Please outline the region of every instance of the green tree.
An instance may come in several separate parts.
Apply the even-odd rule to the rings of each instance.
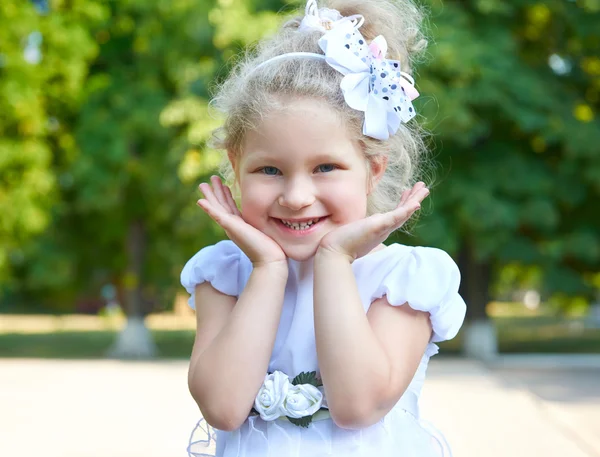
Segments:
[[[482,327],[488,327],[485,308],[496,269],[509,262],[540,266],[544,273],[546,293],[592,294],[584,273],[598,270],[600,259],[599,215],[595,209],[600,192],[600,156],[597,146],[600,142],[600,130],[596,116],[599,104],[600,40],[597,25],[600,21],[597,2],[479,1],[431,3],[434,42],[431,61],[423,68],[419,79],[421,92],[434,95],[425,99],[421,110],[434,134],[437,157],[442,165],[438,177],[440,192],[433,192],[434,210],[418,231],[425,243],[441,246],[456,254],[463,274],[463,293],[468,303],[468,322],[477,334]],[[494,340],[488,338],[486,343],[478,338],[472,351],[493,352]]]
[[[0,298],[9,290],[18,291],[20,287],[15,278],[28,259],[28,241],[47,229],[52,219],[51,209],[60,198],[61,179],[55,175],[55,166],[68,161],[75,148],[69,124],[80,106],[82,89],[90,60],[96,55],[97,47],[87,30],[90,25],[104,18],[104,11],[100,3],[93,0],[72,2],[69,6],[59,3],[53,6],[52,15],[36,7],[32,2],[17,0],[3,0],[0,5],[0,245]]]
[[[220,154],[207,148],[206,140],[217,123],[208,107],[210,85],[226,76],[238,51],[274,29],[279,21],[275,13],[289,7],[278,0],[244,0],[193,2],[186,0],[147,2],[141,0],[52,2],[49,15],[40,15],[27,3],[7,0],[0,7],[0,68],[0,173],[0,209],[3,215],[0,225],[0,281],[17,271],[21,285],[65,303],[108,282],[118,284],[134,333],[133,346],[124,344],[131,330],[126,331],[115,349],[122,355],[151,355],[152,345],[141,320],[150,309],[142,296],[168,301],[179,287],[177,278],[184,261],[198,248],[224,236],[195,206],[196,184],[215,169]],[[437,184],[431,198],[432,210],[415,230],[420,243],[439,246],[456,255],[463,274],[463,293],[469,305],[468,323],[490,329],[484,311],[497,270],[508,264],[538,265],[544,276],[546,295],[592,296],[591,280],[600,265],[597,201],[600,191],[600,130],[597,118],[600,97],[599,14],[597,0],[535,2],[488,0],[453,2],[424,1],[431,11],[431,58],[418,67],[417,84],[422,95],[416,104],[432,134],[438,167]],[[33,65],[22,57],[29,35],[37,30],[43,38],[42,61]]]
[[[61,222],[69,228],[70,243],[77,246],[78,262],[88,276],[91,268],[107,272],[122,290],[129,323],[110,353],[122,357],[145,357],[154,355],[152,340],[143,323],[143,316],[153,308],[145,305],[145,298],[169,300],[179,288],[178,277],[184,262],[195,250],[222,237],[222,233],[215,228],[196,206],[198,178],[212,171],[219,161],[215,153],[204,149],[207,137],[217,122],[208,116],[208,86],[226,55],[212,43],[229,43],[233,18],[261,21],[261,15],[256,16],[241,3],[227,2],[227,16],[217,4],[182,0],[165,2],[127,1],[109,2],[110,19],[94,32],[100,43],[100,52],[91,69],[85,103],[76,124],[77,143],[82,151],[72,166],[74,180],[69,198],[71,209]],[[252,37],[252,28],[235,28]]]

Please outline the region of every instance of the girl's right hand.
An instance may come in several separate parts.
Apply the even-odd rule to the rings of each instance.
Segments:
[[[255,266],[271,264],[280,264],[287,269],[287,258],[281,247],[272,239],[246,222],[239,211],[229,188],[223,185],[219,177],[211,176],[212,189],[208,183],[201,183],[199,187],[205,198],[198,200],[198,205],[217,223],[224,229],[227,235],[248,257]]]

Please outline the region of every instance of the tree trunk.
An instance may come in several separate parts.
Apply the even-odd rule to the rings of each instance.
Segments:
[[[134,219],[129,226],[126,247],[128,258],[128,266],[124,281],[125,287],[125,309],[127,316],[127,323],[108,353],[108,357],[123,359],[144,359],[153,358],[156,354],[156,347],[149,330],[145,327],[141,281],[145,255],[146,243],[146,232],[142,219]]]
[[[463,351],[465,355],[483,360],[489,360],[495,358],[498,353],[498,347],[496,330],[494,325],[487,315],[486,307],[490,300],[489,290],[491,281],[491,266],[489,261],[478,260],[474,255],[472,246],[468,241],[464,241],[458,259],[458,264],[461,271],[462,280],[459,291],[467,305],[466,321],[463,330]]]

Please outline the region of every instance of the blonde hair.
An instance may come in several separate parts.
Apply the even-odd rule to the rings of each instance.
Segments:
[[[294,52],[322,53],[317,42],[323,33],[317,30],[298,31],[304,13],[284,24],[280,31],[270,38],[259,43],[255,51],[244,56],[225,82],[220,86],[211,104],[225,115],[225,123],[213,133],[212,147],[226,150],[235,158],[240,154],[246,132],[257,127],[261,120],[281,105],[278,96],[308,97],[324,100],[341,118],[354,138],[360,140],[367,160],[386,158],[387,168],[377,185],[368,197],[368,214],[390,211],[397,206],[402,192],[411,187],[416,176],[420,175],[426,148],[423,141],[423,131],[414,120],[407,124],[401,124],[396,134],[383,141],[364,136],[362,132],[364,113],[350,108],[346,103],[339,85],[343,75],[321,60],[290,58],[267,64],[258,69],[258,65],[278,55]],[[402,70],[410,74],[415,59],[428,44],[421,34],[422,11],[410,0],[327,0],[318,6],[337,10],[344,16],[359,14],[365,18],[360,31],[367,42],[382,34],[388,43],[387,58],[401,61]],[[224,161],[220,171],[228,183],[235,184],[235,177],[228,159]]]

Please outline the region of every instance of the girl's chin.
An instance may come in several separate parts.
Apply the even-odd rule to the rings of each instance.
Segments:
[[[288,258],[300,262],[305,261],[311,259],[315,255],[318,248],[318,244],[313,247],[305,246],[295,246],[283,247],[284,252]]]

